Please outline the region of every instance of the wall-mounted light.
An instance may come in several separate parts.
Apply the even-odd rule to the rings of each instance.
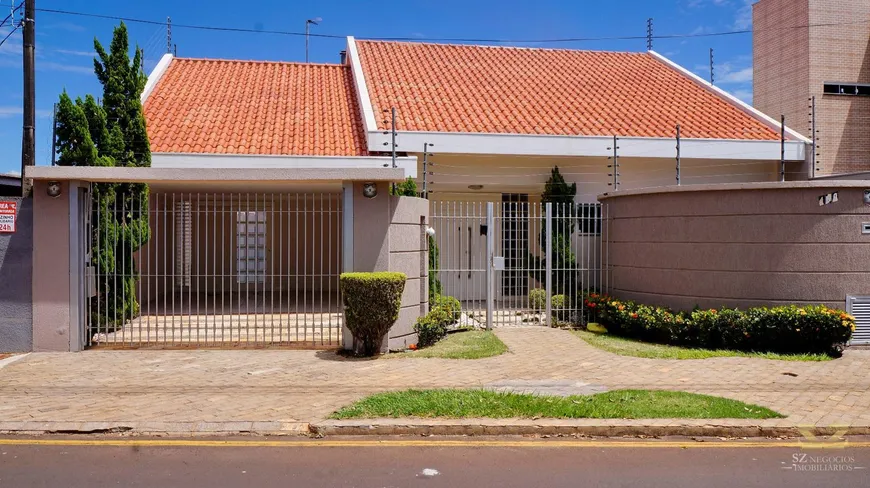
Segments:
[[[474,185],[469,185],[468,188],[472,190],[479,190],[483,189],[483,185],[476,184]]]
[[[377,184],[372,182],[367,182],[363,184],[363,196],[367,198],[373,198],[377,196],[378,192],[377,188]]]
[[[48,195],[53,198],[59,197],[62,192],[62,188],[59,182],[55,181],[50,181],[47,185],[46,191]]]

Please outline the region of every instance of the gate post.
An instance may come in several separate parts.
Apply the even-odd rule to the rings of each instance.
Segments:
[[[546,303],[545,307],[546,325],[553,327],[552,314],[552,224],[552,201],[545,203],[545,283]]]
[[[487,232],[486,255],[486,306],[487,310],[486,321],[486,329],[491,330],[493,325],[494,303],[494,275],[493,262],[495,251],[494,202],[487,202],[487,213],[486,218]]]

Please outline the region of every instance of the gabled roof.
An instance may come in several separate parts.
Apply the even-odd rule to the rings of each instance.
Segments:
[[[148,94],[144,109],[152,151],[158,153],[200,153],[266,155],[355,156],[368,154],[349,67],[342,65],[330,65],[276,62],[239,61],[174,58]]]
[[[678,123],[684,138],[756,140],[779,140],[779,132],[743,107],[649,53],[603,52],[572,50],[395,42],[355,41],[365,82],[378,129],[386,129],[384,111],[397,107],[397,129],[404,131],[591,136],[658,137],[673,138]]]

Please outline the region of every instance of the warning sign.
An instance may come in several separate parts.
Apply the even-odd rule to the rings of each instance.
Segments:
[[[14,233],[16,229],[17,202],[4,201],[0,201],[0,233]]]

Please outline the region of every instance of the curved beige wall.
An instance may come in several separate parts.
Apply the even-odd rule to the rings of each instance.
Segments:
[[[621,192],[600,197],[610,222],[605,234],[605,264],[610,266],[610,286],[613,294],[623,298],[678,308],[733,306],[743,307],[791,303],[822,303],[843,309],[846,295],[870,295],[870,234],[862,234],[862,222],[870,223],[870,207],[863,204],[863,190],[870,187],[870,182],[828,181],[713,185]],[[819,196],[838,192],[838,201],[819,207]]]

